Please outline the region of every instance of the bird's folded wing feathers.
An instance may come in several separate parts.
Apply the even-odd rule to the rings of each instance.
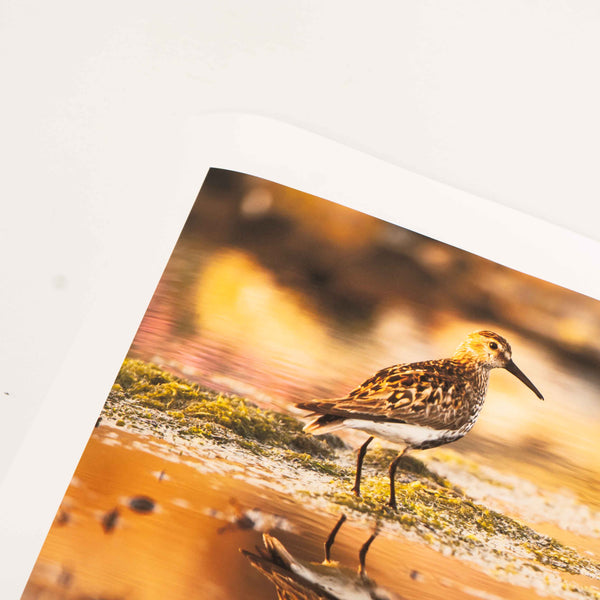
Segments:
[[[437,428],[444,428],[461,414],[468,411],[466,404],[457,401],[463,396],[464,387],[469,383],[458,380],[450,373],[435,369],[436,361],[409,365],[397,365],[380,371],[351,392],[347,397],[328,400],[316,400],[297,405],[318,414],[330,414],[345,418],[350,418],[400,422]]]

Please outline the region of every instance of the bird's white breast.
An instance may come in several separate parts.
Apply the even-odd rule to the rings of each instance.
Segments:
[[[418,447],[422,445],[426,445],[437,440],[444,439],[451,441],[452,438],[456,439],[463,436],[457,434],[457,430],[439,429],[435,429],[424,426],[419,426],[402,423],[376,422],[358,419],[346,419],[342,425],[349,428],[358,429],[376,437],[400,444],[407,444],[411,446]]]

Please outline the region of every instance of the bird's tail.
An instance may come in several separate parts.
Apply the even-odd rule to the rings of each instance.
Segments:
[[[316,418],[304,426],[303,430],[310,433],[315,433],[319,435],[339,430],[343,428],[344,419],[334,415],[319,415],[313,414]]]
[[[319,412],[319,409],[323,410],[323,401],[315,401],[297,404],[297,407],[306,410],[314,411],[307,416],[315,418],[304,426],[303,430],[310,433],[323,434],[338,430],[343,428],[343,418],[338,416]]]

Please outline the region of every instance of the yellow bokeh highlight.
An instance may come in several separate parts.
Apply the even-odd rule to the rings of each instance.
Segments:
[[[214,255],[200,277],[196,297],[196,311],[197,321],[202,333],[252,354],[307,366],[319,361],[323,354],[327,336],[322,325],[312,316],[299,295],[280,286],[268,271],[245,253],[235,250],[228,250]]]

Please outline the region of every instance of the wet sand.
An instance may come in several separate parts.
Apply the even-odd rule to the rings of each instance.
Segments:
[[[94,431],[32,574],[22,600],[80,600],[84,598],[143,600],[204,598],[208,599],[277,598],[274,586],[257,572],[239,550],[260,547],[262,530],[269,530],[298,559],[320,562],[323,558],[323,542],[339,515],[340,507],[315,505],[309,497],[275,490],[271,485],[261,486],[251,464],[241,464],[225,450],[218,457],[207,447],[162,441],[147,435],[104,424]],[[492,575],[495,567],[481,568],[384,528],[371,547],[366,561],[370,578],[403,598],[532,598],[534,589],[502,581]],[[358,550],[375,525],[370,519],[356,520],[351,516],[337,537],[331,557],[352,569],[358,565]],[[157,507],[144,515],[128,507],[131,497],[151,497]],[[564,581],[587,586],[599,584],[589,577],[560,574]],[[571,538],[574,543],[585,545],[590,541],[580,536]],[[107,528],[112,513],[115,528]],[[265,473],[266,481],[274,475]]]

